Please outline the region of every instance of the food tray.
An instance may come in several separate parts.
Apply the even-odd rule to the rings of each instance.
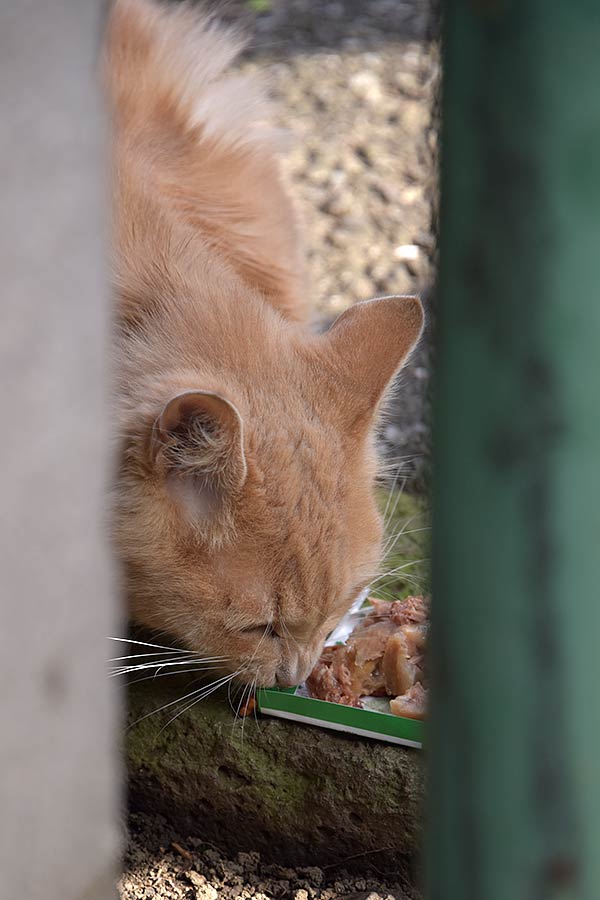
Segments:
[[[389,710],[387,701],[383,698],[362,698],[369,708],[358,708],[312,698],[304,684],[293,688],[260,688],[257,693],[257,701],[260,712],[264,714],[370,738],[418,748],[422,748],[425,722],[419,720],[395,716]],[[366,595],[362,594],[326,641],[326,646],[344,642],[370,608],[364,606]]]

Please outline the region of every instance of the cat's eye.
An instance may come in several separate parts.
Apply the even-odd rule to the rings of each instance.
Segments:
[[[269,638],[278,637],[276,630],[271,623],[264,623],[259,625],[250,626],[240,629],[240,633],[247,636],[255,636],[259,638]]]

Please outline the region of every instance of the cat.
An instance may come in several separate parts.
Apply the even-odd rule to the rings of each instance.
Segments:
[[[382,524],[373,489],[377,468],[374,431],[386,389],[419,340],[423,325],[422,306],[415,297],[386,297],[353,305],[321,336],[311,329],[309,293],[296,219],[279,171],[277,132],[268,126],[269,109],[260,84],[227,70],[244,43],[236,32],[189,5],[163,6],[151,0],[115,0],[110,16],[105,51],[105,71],[111,119],[114,175],[115,423],[119,444],[112,513],[113,542],[121,565],[132,620],[170,635],[199,654],[221,658],[223,670],[242,683],[289,686],[304,680],[317,660],[328,633],[376,573],[381,555]]]

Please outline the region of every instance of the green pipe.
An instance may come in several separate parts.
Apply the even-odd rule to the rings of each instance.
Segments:
[[[446,5],[443,115],[440,292],[435,407],[433,614],[431,662],[433,705],[429,734],[430,767],[426,890],[429,900],[600,900],[600,333],[600,4],[581,0],[451,0]]]

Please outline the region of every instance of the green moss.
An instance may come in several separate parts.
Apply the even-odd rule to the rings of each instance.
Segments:
[[[132,809],[159,812],[182,834],[191,834],[233,849],[258,849],[266,859],[285,860],[295,864],[334,864],[349,857],[368,855],[381,866],[397,867],[399,855],[413,856],[420,840],[420,801],[423,775],[421,754],[402,748],[358,739],[274,719],[248,720],[234,724],[225,693],[211,696],[173,720],[177,706],[154,711],[194,688],[184,676],[134,685],[129,692],[129,720],[132,724],[126,738],[129,775],[129,793]]]
[[[126,742],[127,755],[131,766],[142,768],[160,782],[168,781],[171,786],[183,790],[185,785],[204,783],[202,793],[228,792],[243,789],[245,795],[253,795],[255,804],[261,808],[269,821],[295,819],[315,786],[317,776],[309,770],[301,772],[290,770],[289,762],[288,732],[278,723],[270,723],[268,742],[263,739],[264,724],[251,719],[234,723],[225,692],[216,693],[176,718],[176,705],[154,713],[160,707],[191,690],[190,683],[176,677],[168,687],[151,681],[147,686],[136,685],[129,693],[129,726]]]

